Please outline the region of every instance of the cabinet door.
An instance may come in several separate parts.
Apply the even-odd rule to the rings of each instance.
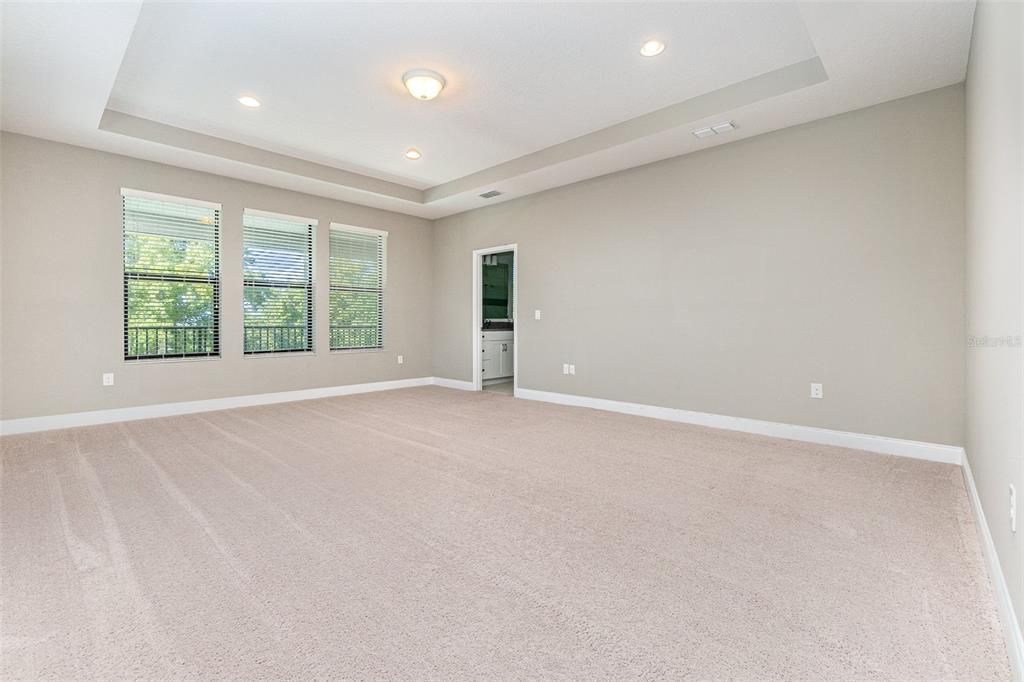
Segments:
[[[502,343],[495,341],[482,341],[482,377],[486,379],[501,377],[501,351]]]
[[[513,376],[514,372],[514,345],[513,341],[508,341],[503,343],[502,348],[500,367],[500,377]]]

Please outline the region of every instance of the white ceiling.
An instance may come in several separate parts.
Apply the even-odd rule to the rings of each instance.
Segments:
[[[5,129],[433,218],[954,83],[964,80],[974,2],[848,3],[781,3],[510,4],[231,3],[3,4],[2,127]],[[444,74],[449,86],[434,102],[417,102],[404,91],[400,78],[410,68],[432,68]],[[721,120],[735,120],[740,128],[731,135],[697,141],[688,131]],[[659,58],[640,57],[638,47],[648,37],[662,38],[668,47]],[[239,94],[254,94],[264,105],[253,111],[235,102]],[[401,155],[411,145],[423,150],[424,158],[412,163]],[[476,195],[493,187],[506,193],[487,202]]]
[[[339,166],[360,169],[424,189],[779,67],[816,56],[795,5],[652,4],[639,13],[632,5],[591,5],[495,4],[474,5],[340,4],[246,6],[237,4],[145,5],[140,15],[109,102],[111,109]],[[445,75],[449,85],[433,103],[414,100],[404,89],[400,76],[411,67],[431,68]],[[641,56],[637,49],[647,36],[670,33],[672,47],[656,60]],[[247,111],[234,100],[242,92],[253,92],[265,106]],[[402,152],[412,145],[425,154],[419,162],[405,160]],[[685,68],[698,62],[705,68]]]

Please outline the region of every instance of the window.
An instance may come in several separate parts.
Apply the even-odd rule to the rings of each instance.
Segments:
[[[383,297],[386,274],[386,248],[387,232],[331,224],[330,233],[330,346],[332,350],[376,349],[383,348]]]
[[[243,218],[243,267],[244,353],[251,354],[313,351],[313,237],[316,221],[246,209]]]
[[[123,244],[124,358],[130,360],[219,355],[220,287],[219,251],[220,205],[122,189]]]

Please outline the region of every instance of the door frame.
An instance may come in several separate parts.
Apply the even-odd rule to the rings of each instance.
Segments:
[[[474,250],[472,254],[472,311],[471,318],[473,330],[472,339],[472,378],[473,390],[478,391],[482,390],[482,340],[481,336],[482,318],[482,279],[481,256],[507,252],[513,252],[513,298],[514,304],[512,317],[513,327],[513,388],[514,394],[519,388],[519,321],[518,272],[519,266],[518,245],[514,243]]]

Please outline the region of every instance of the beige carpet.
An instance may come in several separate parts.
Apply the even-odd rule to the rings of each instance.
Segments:
[[[439,679],[638,678],[860,680],[1007,679],[1010,673],[959,468],[573,408],[431,387],[2,438],[2,679],[343,678]]]

